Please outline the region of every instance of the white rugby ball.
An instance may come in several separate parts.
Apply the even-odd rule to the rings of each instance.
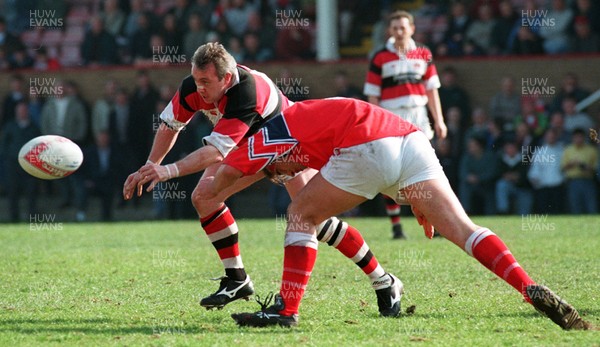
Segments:
[[[19,163],[26,172],[35,177],[42,179],[50,180],[62,178],[68,176],[77,170],[83,162],[83,154],[79,146],[67,138],[55,135],[43,135],[35,138],[26,143],[20,150],[18,158]]]

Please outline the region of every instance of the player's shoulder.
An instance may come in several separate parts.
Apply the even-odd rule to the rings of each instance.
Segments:
[[[190,94],[195,93],[197,89],[195,82],[192,75],[187,75],[181,82],[178,90],[181,96],[185,97]]]
[[[380,59],[394,53],[389,50],[386,46],[382,46],[377,50],[376,50],[371,59],[373,61]]]

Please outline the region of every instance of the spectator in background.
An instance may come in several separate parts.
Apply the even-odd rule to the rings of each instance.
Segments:
[[[190,9],[190,15],[195,12],[201,16],[201,21],[207,25],[209,25],[211,18],[211,14],[213,13],[215,6],[211,0],[197,0],[191,2]]]
[[[81,222],[87,219],[86,215],[88,204],[88,197],[90,194],[99,197],[101,202],[101,221],[110,221],[113,219],[114,201],[115,192],[120,184],[118,173],[124,171],[121,167],[124,162],[122,155],[121,149],[111,145],[111,139],[108,131],[101,131],[94,135],[95,140],[93,145],[84,148],[84,161],[79,173],[83,176],[82,178],[84,185],[80,199],[77,204],[77,221]]]
[[[62,81],[57,81],[58,86],[62,88],[63,93],[57,93],[54,98],[49,98],[42,109],[41,126],[41,130],[44,135],[50,134],[63,136],[68,138],[82,146],[87,135],[88,123],[88,118],[84,104],[73,95],[67,94],[67,83]]]
[[[253,32],[249,32],[243,35],[243,42],[244,62],[263,62],[268,60],[272,58],[272,52],[266,49],[262,48],[260,43],[259,36]]]
[[[451,141],[451,152],[454,157],[458,158],[462,155],[463,151],[463,143],[465,142],[463,136],[463,127],[461,123],[463,122],[463,116],[460,108],[456,107],[451,107],[444,113],[446,116],[446,122],[448,130],[448,136]]]
[[[563,144],[559,141],[555,130],[551,128],[544,133],[542,145],[536,148],[532,156],[525,158],[530,167],[527,176],[533,188],[534,200],[534,212],[542,214],[559,214],[563,212],[564,189],[564,178],[561,168],[561,161],[564,150]]]
[[[18,47],[9,58],[9,65],[10,69],[19,69],[30,68],[34,66],[34,61],[27,51],[26,46]]]
[[[263,25],[263,21],[257,12],[252,12],[248,19],[247,33],[246,34],[250,33],[256,36],[259,47],[260,55],[265,57],[264,60],[272,59],[274,54],[274,44],[276,40],[276,31],[271,29],[267,28]],[[273,27],[274,25],[272,22],[271,24]]]
[[[538,35],[531,31],[531,27],[525,26],[516,26],[516,34],[512,42],[511,47],[511,53],[517,55],[531,55],[542,54],[544,53],[544,49],[542,45],[542,41]]]
[[[108,131],[110,126],[110,119],[113,109],[116,92],[118,85],[115,80],[110,79],[105,82],[104,87],[104,92],[102,97],[98,98],[94,104],[91,114],[91,127],[94,138],[101,132]]]
[[[460,1],[457,1],[451,5],[451,13],[448,27],[444,35],[443,41],[446,45],[448,55],[453,56],[463,56],[463,47],[466,40],[466,33],[473,20],[468,15],[466,9],[465,4]]]
[[[565,0],[552,0],[552,9],[548,12],[547,17],[554,19],[553,25],[542,25],[539,34],[544,39],[543,46],[546,53],[553,54],[565,53],[568,49],[568,31],[573,19],[573,11],[567,7]]]
[[[488,116],[485,110],[481,107],[476,107],[473,111],[471,115],[471,124],[465,131],[464,135],[465,143],[465,147],[472,138],[476,138],[482,141],[486,149],[490,135],[488,129]]]
[[[137,74],[136,83],[136,87],[132,94],[130,102],[130,123],[135,125],[135,131],[131,132],[129,139],[133,153],[132,164],[136,167],[140,167],[144,165],[152,144],[154,123],[159,121],[158,114],[155,114],[155,104],[159,97],[159,93],[151,83],[149,73],[145,70],[140,70]]]
[[[461,202],[468,214],[479,214],[483,213],[489,215],[495,213],[495,183],[497,176],[497,157],[493,152],[486,150],[486,142],[484,138],[475,136],[467,139],[466,152],[461,159],[460,163],[459,174],[460,183],[459,192],[459,198]],[[483,209],[479,209],[476,207],[483,207]]]
[[[361,89],[354,85],[349,82],[347,72],[344,70],[337,70],[334,76],[334,80],[333,80],[335,91],[335,96],[339,97],[354,98],[362,100],[365,100],[364,96]]]
[[[522,154],[515,142],[508,141],[503,144],[499,165],[499,178],[496,182],[496,205],[497,213],[502,214],[508,214],[512,212],[511,207],[518,214],[523,215],[527,215],[531,213],[533,198],[531,187],[527,178],[527,173],[529,168],[528,164],[524,163]],[[515,206],[510,206],[512,202]]]
[[[0,16],[0,47],[4,50],[7,60],[11,57],[15,50],[23,47],[23,45],[19,39],[19,38],[10,33],[7,29],[6,23],[4,17]]]
[[[465,33],[466,39],[473,42],[477,48],[481,49],[484,54],[489,54],[492,42],[492,31],[496,23],[493,11],[492,6],[488,4],[483,4],[478,7],[478,17],[469,26]]]
[[[164,41],[164,45],[168,47],[174,47],[170,49],[172,50],[177,49],[177,54],[183,54],[183,35],[178,26],[175,15],[171,14],[166,14],[163,18],[162,26],[159,33],[162,37]]]
[[[470,100],[469,96],[466,90],[459,85],[457,81],[457,73],[454,67],[448,66],[442,70],[440,75],[441,85],[438,91],[442,108],[444,114],[446,114],[447,110],[453,107],[458,107],[462,115],[467,115],[471,113]],[[467,119],[461,119],[461,126],[466,127],[467,123]]]
[[[117,178],[117,182],[124,182],[131,171],[135,170],[134,165],[132,146],[130,138],[136,138],[135,134],[138,130],[137,125],[132,123],[132,118],[130,114],[130,109],[129,96],[126,89],[118,87],[115,92],[114,102],[110,116],[109,123],[109,133],[112,147],[117,148],[120,152],[120,158],[125,161],[114,171]],[[126,201],[120,200],[121,207]]]
[[[489,53],[493,55],[502,55],[509,54],[509,42],[511,34],[513,31],[517,22],[517,16],[510,1],[511,0],[502,0],[499,5],[499,16],[496,20],[491,33],[490,45],[490,49]]]
[[[8,60],[8,56],[6,52],[6,48],[1,46],[0,47],[0,71],[7,70],[11,67],[10,66]]]
[[[589,91],[585,89],[580,87],[577,75],[572,72],[568,72],[563,78],[560,89],[555,97],[552,101],[550,108],[550,112],[559,111],[562,109],[563,98],[564,99],[568,97],[574,98],[578,103],[590,95]]]
[[[149,14],[144,12],[138,16],[138,29],[129,40],[130,46],[130,61],[134,63],[137,61],[141,61],[151,59],[152,55],[151,40],[153,33],[151,25],[151,19]]]
[[[168,10],[167,14],[171,14],[175,16],[176,23],[188,23],[188,19],[190,14],[190,7],[189,0],[175,0],[174,6]],[[184,31],[187,28],[183,28]]]
[[[248,26],[249,18],[256,10],[244,0],[231,0],[230,7],[224,10],[223,15],[227,22],[233,34],[238,37],[242,36],[246,30]]]
[[[522,123],[526,124],[534,138],[541,137],[548,125],[549,121],[548,115],[545,109],[545,106],[542,99],[537,98],[524,98],[522,101],[521,111],[514,121],[515,128],[519,126]]]
[[[434,142],[434,146],[435,152],[439,160],[445,174],[448,179],[453,191],[456,193],[458,192],[459,184],[458,178],[459,162],[459,158],[452,153],[453,142],[452,138],[449,136],[443,139],[436,139]]]
[[[50,57],[47,52],[46,47],[43,46],[33,52],[35,53],[34,57],[33,68],[40,71],[56,71],[61,69],[61,65],[59,61],[54,57]]]
[[[493,96],[490,101],[490,114],[492,118],[501,120],[504,125],[502,130],[509,131],[514,130],[513,126],[515,119],[515,117],[521,113],[521,101],[519,93],[516,93],[514,77],[506,76],[501,79],[500,86],[500,91]]]
[[[37,196],[36,191],[37,185],[37,181],[34,177],[24,173],[18,162],[18,155],[21,147],[30,140],[40,135],[40,129],[30,121],[27,103],[23,100],[16,102],[15,109],[16,117],[10,121],[1,129],[0,136],[0,158],[2,158],[6,173],[6,187],[8,194],[10,221],[15,222],[23,221],[19,204],[21,194],[24,193],[28,204],[28,215],[36,214],[36,206]]]
[[[575,18],[574,25],[574,30],[575,34],[569,38],[569,51],[576,53],[591,53],[600,52],[600,35],[596,33],[591,30],[591,26],[588,18],[584,16],[579,16]]]
[[[289,26],[278,30],[275,48],[276,50],[276,58],[282,60],[305,60],[314,58],[312,37],[310,32],[307,27],[301,26]]]
[[[564,115],[559,111],[554,111],[550,116],[549,129],[553,130],[557,142],[564,146],[571,142],[571,136],[570,132],[566,131],[564,125]]]
[[[573,131],[572,138],[572,143],[566,147],[561,160],[561,167],[567,180],[567,195],[569,208],[569,212],[576,214],[598,214],[596,186],[594,180],[594,176],[598,168],[598,151],[595,146],[586,143],[586,130],[577,128]]]
[[[2,113],[0,119],[0,130],[7,122],[15,120],[15,115],[16,105],[21,102],[25,100],[26,95],[25,82],[23,76],[19,74],[13,74],[10,79],[9,86],[9,91],[3,100],[2,105]]]
[[[100,15],[103,21],[105,30],[111,35],[116,38],[122,35],[123,28],[125,24],[126,18],[125,14],[119,7],[118,0],[104,0],[104,8]]]
[[[185,55],[187,60],[191,60],[192,57],[196,49],[206,41],[207,33],[204,27],[200,14],[196,13],[191,13],[188,20],[188,29],[185,33],[183,37],[183,51]]]
[[[600,18],[600,4],[598,1],[590,0],[575,0],[574,3],[574,11],[576,16],[581,16],[586,17],[591,28],[591,31],[599,35],[600,35],[600,21],[597,19]]]
[[[131,39],[135,33],[139,28],[139,17],[143,14],[144,10],[143,5],[144,5],[143,0],[130,0],[130,11],[126,18],[124,25],[123,32],[125,36],[129,39]]]
[[[226,46],[226,48],[238,63],[245,63],[252,60],[252,59],[250,56],[248,60],[245,60],[246,54],[244,47],[242,47],[242,43],[241,43],[239,38],[235,36],[231,36]]]
[[[67,137],[82,147],[87,137],[88,123],[88,115],[82,102],[77,99],[72,93],[67,92],[67,83],[62,81],[57,82],[58,87],[62,89],[62,93],[57,93],[54,98],[49,98],[42,108],[41,125],[41,131],[44,136],[50,134]],[[55,182],[60,190],[60,199],[59,206],[62,208],[72,205],[71,192],[74,194],[75,202],[80,201],[83,188],[80,175],[76,173]]]
[[[112,35],[105,31],[101,17],[96,16],[91,18],[90,28],[86,33],[81,46],[81,55],[84,65],[95,67],[101,65],[109,65],[118,63],[117,47],[115,39]]]
[[[575,99],[571,97],[565,97],[562,102],[562,112],[564,116],[564,127],[567,132],[573,133],[575,129],[588,129],[594,127],[594,123],[591,117],[586,113],[582,112],[578,112],[576,107],[577,103]]]

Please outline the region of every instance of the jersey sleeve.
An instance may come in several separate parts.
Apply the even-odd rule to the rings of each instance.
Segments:
[[[433,56],[430,50],[426,48],[427,55],[426,59],[427,63],[427,68],[423,76],[423,80],[425,85],[425,90],[430,90],[437,89],[441,87],[441,85],[435,64],[433,62]]]
[[[368,96],[381,97],[382,72],[382,68],[381,59],[379,60],[380,54],[375,54],[370,63],[369,66],[363,91],[364,94]]]
[[[204,109],[211,109],[210,105],[205,103],[196,91],[196,86],[192,76],[190,75],[183,80],[174,96],[160,115],[160,119],[169,127],[174,130],[179,131],[187,125],[197,111]]]

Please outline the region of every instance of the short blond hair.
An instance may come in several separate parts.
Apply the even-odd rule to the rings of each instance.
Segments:
[[[197,68],[204,71],[210,64],[214,65],[219,80],[222,80],[226,74],[228,72],[233,74],[236,68],[236,62],[234,57],[225,49],[223,45],[217,42],[210,42],[198,47],[192,58],[192,64]]]

